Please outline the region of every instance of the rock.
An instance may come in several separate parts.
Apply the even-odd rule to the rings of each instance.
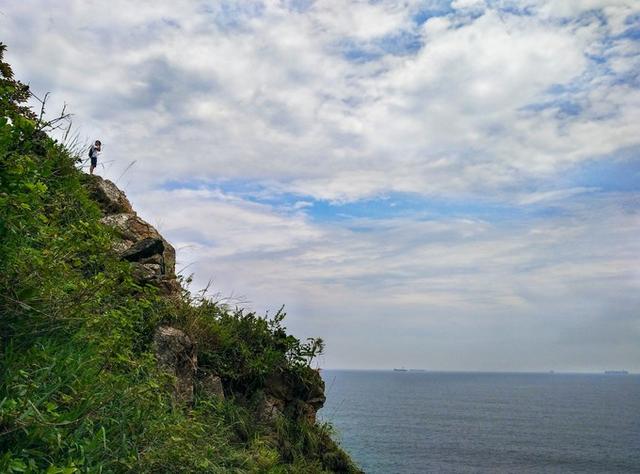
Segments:
[[[96,175],[88,175],[86,179],[87,181],[86,186],[92,199],[97,202],[104,214],[108,215],[118,213],[129,213],[134,214],[132,207],[124,192],[122,192],[113,182],[104,179]]]
[[[141,259],[137,261],[142,264],[156,264],[162,266],[164,265],[164,260],[161,254],[156,254],[149,257],[141,258]]]
[[[291,413],[297,417],[306,419],[311,423],[315,423],[317,411],[323,406],[326,400],[324,392],[325,385],[318,371],[307,367],[302,374],[298,372],[286,371],[277,372],[267,377],[264,387],[267,400],[277,401],[276,405],[283,412]]]
[[[316,411],[323,407],[326,400],[325,391],[325,384],[318,370],[309,369],[309,381],[305,386],[306,390],[305,391],[304,401]]]
[[[324,392],[324,383],[318,371],[311,368],[306,368],[303,376],[294,372],[280,372],[270,375],[265,382],[265,391],[277,398],[287,401],[301,400],[319,409],[323,406],[326,399]]]
[[[200,383],[200,390],[205,394],[209,396],[213,396],[221,399],[225,399],[224,391],[221,378],[218,375],[208,374]]]
[[[305,404],[302,413],[301,417],[302,416],[306,419],[309,424],[315,424],[317,419],[317,409],[308,404]]]
[[[157,283],[161,293],[166,296],[179,298],[182,294],[183,290],[180,284],[176,278],[162,277]]]
[[[161,255],[164,251],[164,245],[162,239],[150,237],[148,237],[136,242],[120,255],[121,259],[134,262],[138,262],[146,258],[152,257],[156,255]]]
[[[157,264],[143,264],[136,262],[132,262],[133,272],[133,276],[137,282],[142,283],[155,283],[159,282],[162,276],[161,270],[161,266]]]
[[[297,401],[295,408],[295,413],[297,417],[305,419],[308,423],[313,424],[316,422],[317,409],[313,406],[311,404],[300,401]]]
[[[197,356],[195,346],[187,335],[180,330],[172,327],[162,326],[157,328],[154,337],[153,343],[155,352],[159,367],[174,375],[176,380],[174,390],[176,400],[181,403],[192,403],[194,394],[194,378],[197,365]]]
[[[121,244],[118,249],[121,253],[139,241],[149,238],[161,240],[164,247],[162,254],[164,269],[164,275],[168,278],[175,278],[175,250],[172,245],[163,238],[154,227],[136,215],[132,214],[121,213],[107,216],[102,218],[101,222],[116,229],[120,235],[126,247],[122,250],[123,245]]]
[[[268,395],[264,397],[264,398],[260,406],[259,411],[259,415],[260,419],[268,422],[273,423],[283,416],[283,412],[285,407],[285,403],[281,400]]]
[[[280,373],[270,374],[265,381],[264,388],[267,393],[278,399],[289,401],[295,398],[292,392],[292,386],[288,382],[286,375],[279,372]]]
[[[113,183],[98,176],[86,176],[83,180],[90,195],[99,205],[104,215],[100,222],[115,229],[121,238],[116,240],[113,245],[114,250],[122,259],[140,264],[133,264],[134,276],[139,283],[150,283],[156,285],[162,294],[169,296],[178,296],[182,294],[182,288],[175,275],[175,250],[171,244],[163,238],[155,228],[137,215],[123,192]]]

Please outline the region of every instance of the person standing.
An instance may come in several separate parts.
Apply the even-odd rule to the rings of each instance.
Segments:
[[[97,165],[97,160],[98,156],[101,152],[101,142],[100,140],[96,140],[94,144],[90,147],[89,151],[89,155],[91,162],[90,170],[90,174],[92,175],[94,170]]]

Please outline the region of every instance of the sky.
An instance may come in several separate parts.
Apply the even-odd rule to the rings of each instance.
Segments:
[[[406,367],[437,370],[558,371],[596,371],[612,369],[640,370],[640,3],[636,0],[358,0],[170,1],[4,0],[0,5],[0,37],[17,77],[40,96],[52,92],[46,108],[51,117],[66,103],[81,144],[99,138],[105,145],[98,172],[123,188],[139,213],[177,247],[178,269],[194,276],[193,291],[210,284],[210,295],[227,303],[272,314],[285,304],[288,329],[299,337],[322,337],[327,344],[319,366],[329,368],[379,368]]]

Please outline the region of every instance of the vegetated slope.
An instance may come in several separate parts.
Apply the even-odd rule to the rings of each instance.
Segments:
[[[331,438],[329,426],[315,422],[315,412],[324,400],[322,379],[308,364],[322,346],[313,340],[303,343],[285,332],[282,312],[270,319],[225,307],[206,299],[191,297],[172,273],[168,243],[151,228],[133,238],[128,227],[117,226],[135,214],[131,208],[114,209],[91,198],[105,186],[118,194],[108,182],[87,177],[75,167],[79,158],[41,131],[46,127],[24,104],[29,89],[13,79],[11,69],[1,58],[5,48],[0,43],[0,472],[37,472],[60,473],[87,472],[360,472]]]

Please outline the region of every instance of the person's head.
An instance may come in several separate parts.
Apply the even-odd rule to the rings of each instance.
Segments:
[[[101,142],[100,140],[96,140],[95,142],[95,146],[99,148],[101,147]]]

